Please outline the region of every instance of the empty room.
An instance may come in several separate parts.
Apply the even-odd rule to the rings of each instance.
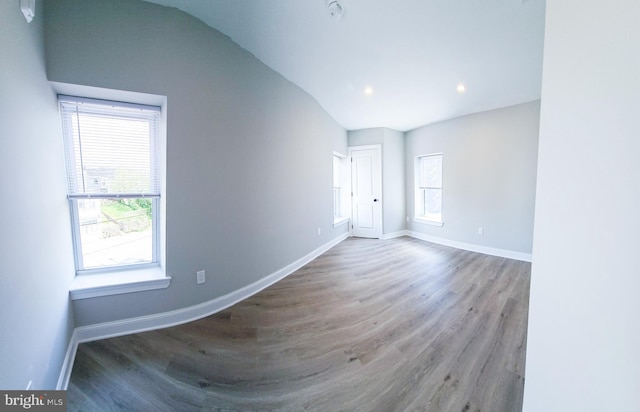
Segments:
[[[40,401],[75,411],[321,410],[406,411],[640,411],[640,325],[638,321],[640,277],[636,262],[640,216],[637,116],[640,111],[640,4],[630,0],[399,0],[1,0],[0,5],[0,156],[2,199],[0,210],[0,410],[38,409]]]

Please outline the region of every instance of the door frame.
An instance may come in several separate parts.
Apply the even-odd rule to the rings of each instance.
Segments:
[[[383,238],[384,232],[383,223],[384,219],[383,210],[383,188],[382,157],[382,144],[373,144],[371,145],[349,146],[348,149],[348,156],[350,165],[349,169],[350,179],[350,190],[351,194],[350,199],[350,214],[349,235],[353,237],[354,219],[353,190],[354,186],[353,181],[354,177],[352,171],[353,161],[353,157],[352,155],[353,151],[366,150],[376,150],[378,153],[378,167],[379,174],[378,179],[380,183],[380,192],[379,196],[380,202],[380,211],[378,221],[374,223],[379,225],[379,239]]]

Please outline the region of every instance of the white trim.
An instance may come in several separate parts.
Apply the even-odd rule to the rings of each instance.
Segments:
[[[294,272],[349,237],[348,233],[344,233],[331,241],[323,245],[301,258],[279,270],[249,285],[225,295],[197,305],[162,313],[79,327],[75,328],[69,344],[57,385],[57,390],[67,390],[78,344],[86,342],[169,327],[197,320],[225,309],[257,293]]]
[[[413,231],[406,231],[408,236],[434,243],[459,249],[496,256],[528,262],[532,262],[532,254],[497,248],[456,241],[434,236],[424,234]]]
[[[70,290],[70,294],[71,300],[76,300],[90,298],[120,294],[144,291],[167,288],[170,283],[171,277],[165,277],[161,279],[150,280],[120,284],[108,285],[74,290]]]
[[[379,239],[383,240],[387,240],[404,236],[410,236],[410,232],[407,230],[403,230],[399,231],[393,232],[387,234],[383,234],[381,238]]]
[[[171,280],[171,276],[166,276],[163,269],[158,265],[154,265],[150,267],[138,268],[116,271],[111,271],[97,274],[77,275],[73,281],[70,290],[70,298],[74,300],[150,290],[165,288],[169,286]]]
[[[77,349],[79,343],[77,335],[77,327],[73,332],[69,342],[64,360],[62,365],[61,370],[58,381],[56,386],[56,390],[67,390],[72,370],[76,355]]]
[[[349,146],[348,148],[348,152],[354,150],[371,150],[378,149],[382,152],[382,144],[371,144],[369,145]],[[351,154],[349,153],[348,157],[351,157]]]
[[[337,156],[341,158],[347,158],[347,155],[344,154],[340,152],[334,150],[333,153],[334,156]]]
[[[374,224],[379,224],[379,235],[376,233],[365,237],[381,239],[384,234],[384,209],[383,205],[384,194],[383,159],[382,144],[370,144],[372,145],[350,146],[348,148],[348,157],[350,160],[349,171],[350,169],[350,189],[351,195],[349,199],[349,205],[351,210],[350,221],[350,228],[349,230],[350,236],[353,236],[354,229],[354,205],[353,182],[353,151],[370,150],[376,150],[378,155],[377,167],[380,173],[379,177],[380,181],[379,188],[379,220],[374,211]],[[378,188],[374,187],[374,191]],[[362,234],[357,235],[362,237]]]
[[[441,227],[443,226],[443,222],[440,222],[419,217],[415,217],[414,216],[413,221],[417,223],[435,226]]]
[[[51,81],[49,83],[57,95],[82,96],[95,99],[118,101],[124,101],[137,104],[153,106],[160,106],[164,112],[167,100],[166,96],[137,92],[104,88],[82,85]]]
[[[333,226],[335,228],[344,224],[348,222],[351,219],[347,216],[342,216],[344,217],[341,217],[334,219]]]

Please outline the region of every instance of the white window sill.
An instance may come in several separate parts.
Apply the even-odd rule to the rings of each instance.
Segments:
[[[166,288],[169,286],[171,277],[166,275],[160,266],[151,267],[110,272],[97,274],[77,275],[73,281],[70,290],[70,296],[72,300],[82,299],[120,294]]]
[[[414,217],[413,220],[414,222],[424,224],[442,227],[443,226],[443,222],[439,221],[428,220],[428,219],[418,217]]]
[[[349,217],[342,217],[334,219],[333,226],[335,228],[344,224],[345,224],[349,221]]]

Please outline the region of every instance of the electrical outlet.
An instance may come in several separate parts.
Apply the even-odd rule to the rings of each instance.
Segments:
[[[484,235],[484,229],[483,227],[479,227],[478,230],[478,234],[480,235]]]
[[[197,284],[200,284],[205,283],[205,270],[202,270],[197,272]]]
[[[321,234],[321,229],[319,226],[317,229],[317,235],[320,236]]]
[[[409,216],[406,216],[406,222],[410,222],[410,220]]]

